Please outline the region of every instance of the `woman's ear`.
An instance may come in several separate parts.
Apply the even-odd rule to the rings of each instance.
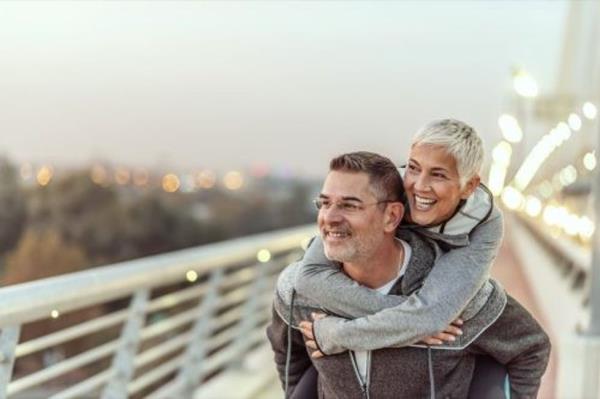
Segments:
[[[476,190],[480,183],[480,177],[479,175],[475,175],[469,180],[467,182],[461,193],[461,199],[466,199]]]

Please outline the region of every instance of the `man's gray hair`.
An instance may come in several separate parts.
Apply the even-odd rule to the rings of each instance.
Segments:
[[[479,174],[484,160],[484,151],[482,139],[472,127],[461,121],[453,119],[443,119],[431,122],[420,129],[414,136],[412,141],[412,145],[425,144],[437,145],[446,149],[447,153],[454,157],[457,167],[461,188],[473,177]]]

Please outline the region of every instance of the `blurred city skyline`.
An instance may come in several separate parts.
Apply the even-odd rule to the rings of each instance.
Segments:
[[[523,67],[537,80],[541,94],[554,91],[568,2],[559,1],[501,2],[431,2],[5,2],[0,5],[0,85],[2,89],[0,127],[3,133],[0,151],[18,162],[45,162],[78,165],[99,159],[127,165],[227,169],[267,165],[313,176],[322,175],[331,156],[344,151],[363,149],[381,152],[401,163],[414,130],[431,119],[453,116],[471,123],[484,137],[489,151],[501,135],[497,125],[498,115],[510,109],[512,67]]]

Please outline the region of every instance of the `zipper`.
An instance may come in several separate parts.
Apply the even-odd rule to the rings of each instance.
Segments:
[[[365,389],[366,395],[366,399],[370,399],[369,389],[370,387],[370,377],[371,371],[370,373],[371,367],[371,351],[367,351],[367,361],[366,380]]]
[[[360,374],[354,353],[354,351],[348,351],[355,375],[358,381],[362,394],[363,398],[370,399],[369,390],[370,369],[371,365],[371,351],[367,351],[367,362],[366,381],[363,381],[362,377]]]

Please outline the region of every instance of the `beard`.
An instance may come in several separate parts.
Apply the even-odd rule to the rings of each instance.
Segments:
[[[330,245],[325,241],[324,247],[325,255],[329,260],[343,263],[344,262],[352,262],[357,256],[357,249],[351,242],[352,240],[347,240],[350,241],[342,245]]]
[[[382,231],[367,231],[360,234],[350,231],[350,236],[339,242],[330,242],[321,230],[321,235],[324,245],[324,250],[326,257],[330,260],[343,263],[354,263],[364,261],[371,258],[380,244],[384,235]]]

